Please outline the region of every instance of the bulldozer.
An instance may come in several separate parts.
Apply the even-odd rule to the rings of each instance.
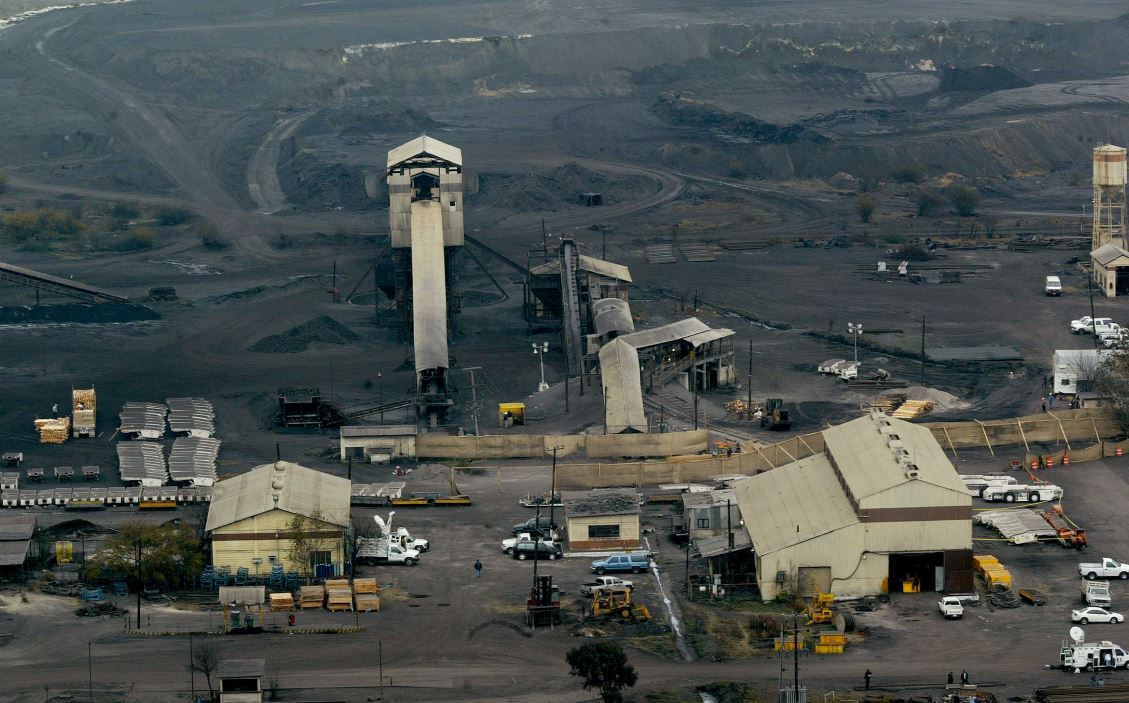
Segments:
[[[618,616],[624,619],[629,618],[642,621],[649,621],[652,616],[646,605],[637,604],[632,601],[632,592],[628,589],[613,589],[599,592],[593,597],[591,608],[591,614],[596,617],[603,616]]]
[[[835,594],[821,592],[807,603],[806,612],[809,617],[808,625],[831,623],[834,619],[834,613],[833,608],[836,598]]]
[[[792,425],[789,411],[784,408],[782,399],[776,398],[769,398],[765,402],[761,412],[760,423],[762,428],[766,428],[775,431],[786,431],[791,429]]]

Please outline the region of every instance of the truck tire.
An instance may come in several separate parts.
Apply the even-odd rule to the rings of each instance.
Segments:
[[[1096,572],[1091,571],[1084,576],[1088,580],[1094,580],[1098,577],[1097,576]]]
[[[1118,578],[1122,580],[1129,578],[1129,572],[1123,571],[1119,573]]]
[[[1010,491],[1005,494],[1004,498],[1005,502],[1012,503],[1016,502],[1016,494]]]
[[[413,566],[416,564],[416,560],[414,558],[408,557],[404,559],[404,564],[407,566]]]
[[[1088,625],[1089,621],[1088,618],[1084,617],[1079,620],[1080,624],[1084,625]]]
[[[555,553],[550,553],[547,558],[551,561],[557,559],[557,554]]]
[[[1121,622],[1121,618],[1116,617],[1112,617],[1110,621],[1112,625],[1113,624],[1118,624]]]
[[[632,574],[637,574],[641,573],[641,571],[638,567],[634,567],[630,570]]]
[[[598,567],[594,572],[598,575],[602,575],[605,573],[605,569],[602,567]]]
[[[988,487],[986,485],[980,488],[978,493],[980,498],[983,499],[985,498],[985,494],[987,490]]]
[[[513,548],[511,547],[512,548],[506,548],[503,552],[507,555],[512,555],[513,553]]]
[[[1041,498],[1038,492],[1031,492],[1028,496],[1029,502],[1038,502]]]

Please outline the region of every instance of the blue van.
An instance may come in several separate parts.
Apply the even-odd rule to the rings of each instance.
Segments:
[[[650,568],[648,556],[644,552],[632,553],[621,552],[612,554],[605,558],[591,563],[591,570],[597,574],[630,572],[637,574],[646,571]]]

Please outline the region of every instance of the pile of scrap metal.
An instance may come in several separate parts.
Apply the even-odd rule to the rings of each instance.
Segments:
[[[1060,544],[1065,547],[1084,548],[1087,544],[1086,531],[1075,524],[1063,513],[1061,504],[1055,504],[1050,511],[1041,511],[1040,514],[1047,523],[1055,530]]]
[[[1059,537],[1057,530],[1051,527],[1039,511],[1027,509],[1002,509],[984,511],[976,514],[975,521],[979,523],[995,529],[1006,539],[1015,544],[1024,544],[1036,542],[1042,539]]]
[[[1129,683],[1103,682],[1103,686],[1083,685],[1052,686],[1036,689],[1035,693],[1036,699],[1042,703],[1120,703],[1129,699]]]

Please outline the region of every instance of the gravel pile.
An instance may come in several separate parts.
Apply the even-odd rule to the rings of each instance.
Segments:
[[[304,351],[313,343],[345,345],[359,341],[360,337],[350,329],[329,316],[320,316],[280,334],[269,336],[259,340],[248,349],[253,352],[270,353],[298,353]]]

